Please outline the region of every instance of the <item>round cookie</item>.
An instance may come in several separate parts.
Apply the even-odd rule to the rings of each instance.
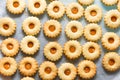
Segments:
[[[78,2],[82,5],[89,5],[93,3],[95,1],[93,0],[78,0]]]
[[[25,77],[20,80],[36,80],[30,77]]]
[[[109,0],[111,1],[107,0],[101,0],[101,2],[108,6],[116,5],[115,4],[119,1],[117,0]]]

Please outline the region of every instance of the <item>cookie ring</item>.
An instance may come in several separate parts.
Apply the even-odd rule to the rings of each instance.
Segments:
[[[47,61],[44,62],[40,65],[39,72],[40,77],[44,80],[53,80],[57,75],[57,68],[55,64],[51,62]]]
[[[16,23],[15,22],[12,18],[6,17],[2,18],[0,20],[0,35],[5,36],[10,36],[14,34],[16,30]]]
[[[57,37],[60,33],[62,29],[62,27],[60,23],[56,20],[50,20],[46,22],[45,23],[43,29],[44,30],[44,34],[48,37],[53,38]]]
[[[86,59],[91,60],[95,60],[99,58],[101,54],[100,46],[96,43],[92,42],[88,42],[84,44],[83,47],[83,55]]]
[[[93,3],[95,1],[93,0],[78,0],[78,2],[82,5],[89,5]]]
[[[7,56],[11,57],[16,55],[18,53],[19,49],[19,43],[16,39],[12,38],[10,38],[3,40],[3,41],[1,45],[1,50],[4,55]]]
[[[6,6],[9,12],[13,14],[20,14],[24,11],[26,4],[25,5],[25,0],[7,0]]]
[[[58,77],[59,75],[60,79],[65,80],[74,80],[77,74],[77,70],[75,66],[73,64],[69,63],[63,63],[58,69]]]
[[[29,17],[27,18],[23,21],[22,28],[24,32],[28,35],[37,35],[40,31],[41,27],[41,23],[39,19],[36,17]]]
[[[37,72],[38,68],[38,63],[34,58],[30,57],[26,57],[22,59],[19,63],[19,70],[22,75],[27,76],[32,76]]]
[[[106,53],[102,60],[103,67],[108,71],[114,72],[112,71],[117,71],[120,67],[119,62],[120,64],[120,59],[119,55],[115,52],[108,52],[110,53]]]
[[[88,6],[85,10],[85,15],[84,13],[85,17],[85,18],[88,22],[95,23],[99,22],[102,18],[102,10],[99,6],[95,5],[92,5]]]
[[[120,12],[117,10],[111,10],[109,11],[105,14],[104,21],[107,26],[111,28],[118,28],[120,25]]]
[[[79,42],[75,40],[71,40],[71,41],[66,42],[64,46],[64,53],[67,57],[67,58],[71,59],[75,59],[79,57],[80,56],[82,52],[82,48]]]
[[[36,80],[30,77],[25,77],[20,80]]]
[[[36,15],[40,15],[44,13],[46,9],[47,5],[46,1],[44,0],[29,0],[28,3],[28,10],[29,10],[31,14]]]
[[[69,37],[71,39],[77,39],[82,36],[83,32],[83,28],[81,23],[77,21],[72,21],[70,22],[66,25],[65,32],[68,38]]]
[[[96,66],[92,61],[86,60],[81,61],[78,65],[78,73],[81,78],[85,79],[89,79],[94,77],[96,73]]]
[[[76,20],[82,17],[84,12],[84,9],[80,4],[76,3],[73,3],[69,4],[66,8],[66,13],[69,18],[72,19]]]
[[[17,63],[14,58],[6,57],[5,57],[1,59],[0,62],[0,73],[5,76],[10,76],[14,75],[17,69]]]
[[[64,15],[65,11],[65,7],[64,7],[63,3],[62,3],[59,1],[54,1],[52,2],[48,5],[47,10],[49,16],[54,19],[59,19],[60,18]]]
[[[108,32],[104,34],[102,38],[102,43],[103,47],[107,49],[108,50],[114,50],[118,48],[119,46],[120,41],[119,37],[116,33],[112,32]]]
[[[115,4],[119,1],[117,0],[110,0],[112,1],[106,0],[101,0],[102,3],[108,6],[116,5]]]
[[[44,48],[44,54],[46,58],[52,61],[56,61],[60,59],[62,56],[63,51],[62,47],[59,43],[55,42],[49,42]]]
[[[100,26],[99,25],[94,23],[89,23],[91,24],[86,25],[84,29],[84,36],[87,40],[92,41],[97,41],[101,38],[102,34],[102,30]]]
[[[38,40],[38,39],[33,36],[27,36],[25,37],[21,40],[20,47],[22,51],[26,54],[30,55],[34,55],[39,49],[40,48],[40,44]]]

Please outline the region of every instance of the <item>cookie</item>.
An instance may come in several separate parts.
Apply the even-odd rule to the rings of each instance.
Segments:
[[[95,1],[93,0],[78,0],[78,2],[82,5],[86,5],[87,6],[93,3]]]
[[[30,77],[25,77],[20,80],[36,80]]]
[[[108,6],[116,5],[115,4],[119,1],[117,0],[109,0],[111,1],[107,0],[101,0],[102,3]]]

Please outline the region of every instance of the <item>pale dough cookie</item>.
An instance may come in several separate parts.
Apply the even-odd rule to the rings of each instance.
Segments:
[[[26,57],[22,59],[19,63],[19,70],[22,75],[27,76],[32,76],[37,72],[38,68],[38,63],[34,58],[30,57]]]
[[[120,67],[120,55],[119,57],[118,53],[114,52],[109,52],[108,54],[107,52],[103,58],[102,62],[103,66],[107,71],[112,71],[110,72],[117,71]]]
[[[73,3],[69,4],[66,8],[66,13],[68,17],[75,20],[81,18],[83,16],[84,10],[84,9],[80,4],[76,3]]]
[[[62,47],[59,43],[55,42],[49,42],[44,48],[44,54],[46,58],[52,61],[56,61],[60,59],[62,56],[63,51]]]
[[[82,36],[83,32],[83,28],[81,23],[77,21],[72,21],[70,22],[66,25],[65,32],[68,38],[69,37],[71,39],[77,39]]]
[[[60,33],[62,29],[62,27],[60,23],[56,20],[50,20],[46,22],[45,23],[43,29],[44,30],[44,34],[48,37],[53,38],[57,37]]]
[[[78,58],[81,54],[82,50],[82,48],[79,42],[75,40],[71,40],[71,41],[66,42],[64,46],[64,52],[66,56],[70,59],[74,59]]]
[[[37,35],[40,31],[41,27],[41,23],[39,19],[36,17],[29,17],[25,19],[22,25],[23,31],[28,35]]]
[[[95,1],[93,0],[78,0],[78,2],[82,5],[89,5],[93,3]]]
[[[117,10],[111,10],[109,11],[105,14],[104,21],[107,26],[111,28],[118,28],[120,25],[120,12]]]
[[[46,9],[47,5],[46,0],[28,0],[28,10],[29,10],[31,14],[35,15],[39,15],[43,14]]]
[[[117,6],[118,11],[120,12],[120,0],[119,0]]]
[[[88,22],[95,23],[99,22],[102,18],[102,10],[99,6],[95,5],[92,5],[88,6],[85,10],[85,15],[84,13],[85,17],[85,18]]]
[[[110,6],[114,5],[119,1],[117,0],[101,0],[105,5]]]
[[[86,59],[91,60],[95,60],[100,57],[101,52],[100,47],[97,43],[92,42],[88,42],[84,44],[83,47],[83,55]]]
[[[120,41],[119,37],[116,33],[112,32],[108,32],[104,34],[102,38],[102,44],[106,49],[110,50],[114,50],[118,48],[119,46]]]
[[[99,25],[94,23],[89,23],[91,24],[86,25],[84,29],[84,35],[87,40],[92,41],[97,41],[101,38],[102,34],[102,30],[100,26]]]
[[[73,64],[69,63],[63,63],[58,69],[58,77],[59,75],[60,79],[65,80],[74,80],[77,74],[77,70],[75,66]]]
[[[13,14],[20,14],[24,11],[26,4],[25,5],[25,0],[7,0],[6,6],[9,12]]]
[[[50,3],[47,8],[48,15],[52,18],[57,19],[61,18],[64,14],[65,12],[65,8],[63,4],[64,3],[62,3],[59,1],[54,1]]]
[[[14,58],[6,57],[5,57],[1,59],[0,62],[0,73],[5,76],[10,76],[14,75],[17,69],[17,63]]]
[[[30,77],[25,77],[20,80],[36,80]]]
[[[78,64],[78,73],[80,77],[84,79],[88,79],[93,78],[96,74],[96,70],[97,72],[95,63],[91,62],[93,61],[85,60],[84,60],[82,61]]]
[[[16,39],[12,38],[10,38],[3,40],[3,41],[1,45],[1,50],[4,55],[7,56],[11,57],[16,55],[18,53],[19,49],[19,43]]]
[[[39,50],[40,46],[39,40],[33,36],[28,36],[24,37],[21,41],[20,46],[22,51],[26,54],[33,55],[34,54]]]
[[[57,75],[57,68],[55,64],[51,62],[47,61],[44,62],[40,65],[39,72],[40,77],[44,80],[54,80],[54,79]]]
[[[5,18],[1,18],[0,21],[0,35],[5,36],[10,36],[14,34],[16,30],[16,24],[14,20],[8,17],[3,17]]]

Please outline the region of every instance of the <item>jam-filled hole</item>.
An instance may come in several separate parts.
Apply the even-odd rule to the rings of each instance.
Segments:
[[[29,48],[32,48],[34,46],[33,42],[28,42],[28,44],[27,44]]]
[[[90,34],[93,35],[97,34],[96,33],[96,31],[97,30],[94,29],[90,30]]]
[[[49,28],[50,31],[53,32],[54,32],[56,28],[55,27],[54,25],[50,25]]]
[[[10,50],[12,50],[14,46],[12,45],[14,44],[9,43],[8,45],[7,43],[7,48]]]
[[[8,62],[4,64],[4,67],[7,71],[10,67],[10,62],[9,64]]]
[[[6,31],[7,30],[9,29],[9,25],[8,24],[4,24],[3,27]]]
[[[114,44],[114,38],[110,38],[109,37],[108,42],[112,44],[113,42]]]
[[[19,7],[19,2],[15,1],[13,4],[13,5],[15,8]]]
[[[97,14],[98,13],[94,10],[93,9],[90,13],[91,16],[96,16]]]
[[[54,12],[59,12],[59,7],[57,6],[56,5],[53,9]]]
[[[110,64],[108,65],[112,65],[111,66],[115,64],[115,63],[114,59],[110,59],[108,63]]]
[[[66,69],[64,72],[65,75],[70,75],[71,74],[71,70],[70,69]]]
[[[88,49],[90,53],[94,53],[95,49],[94,47],[89,47],[89,49]]]
[[[72,53],[76,51],[76,48],[74,46],[70,46],[69,50],[71,51],[69,52],[73,52]]]
[[[25,66],[26,69],[29,70],[33,67],[32,66],[30,63],[26,63]]]
[[[116,16],[112,16],[111,18],[112,22],[116,22],[117,21],[117,17]]]
[[[84,70],[85,73],[89,73],[90,72],[90,68],[89,67],[85,67]]]
[[[71,30],[73,33],[77,32],[77,29],[74,25],[71,29]]]
[[[78,12],[78,8],[77,7],[73,7],[71,11],[72,11],[73,14],[77,14]]]
[[[32,29],[36,26],[32,23],[30,23],[29,26],[30,29]]]
[[[49,74],[50,74],[52,70],[51,69],[50,67],[46,67],[45,70],[46,73]]]
[[[53,47],[53,48],[50,49],[50,52],[53,54],[55,54],[57,50],[57,49]]]
[[[38,2],[37,1],[34,5],[35,8],[39,8],[40,7],[40,3]]]

